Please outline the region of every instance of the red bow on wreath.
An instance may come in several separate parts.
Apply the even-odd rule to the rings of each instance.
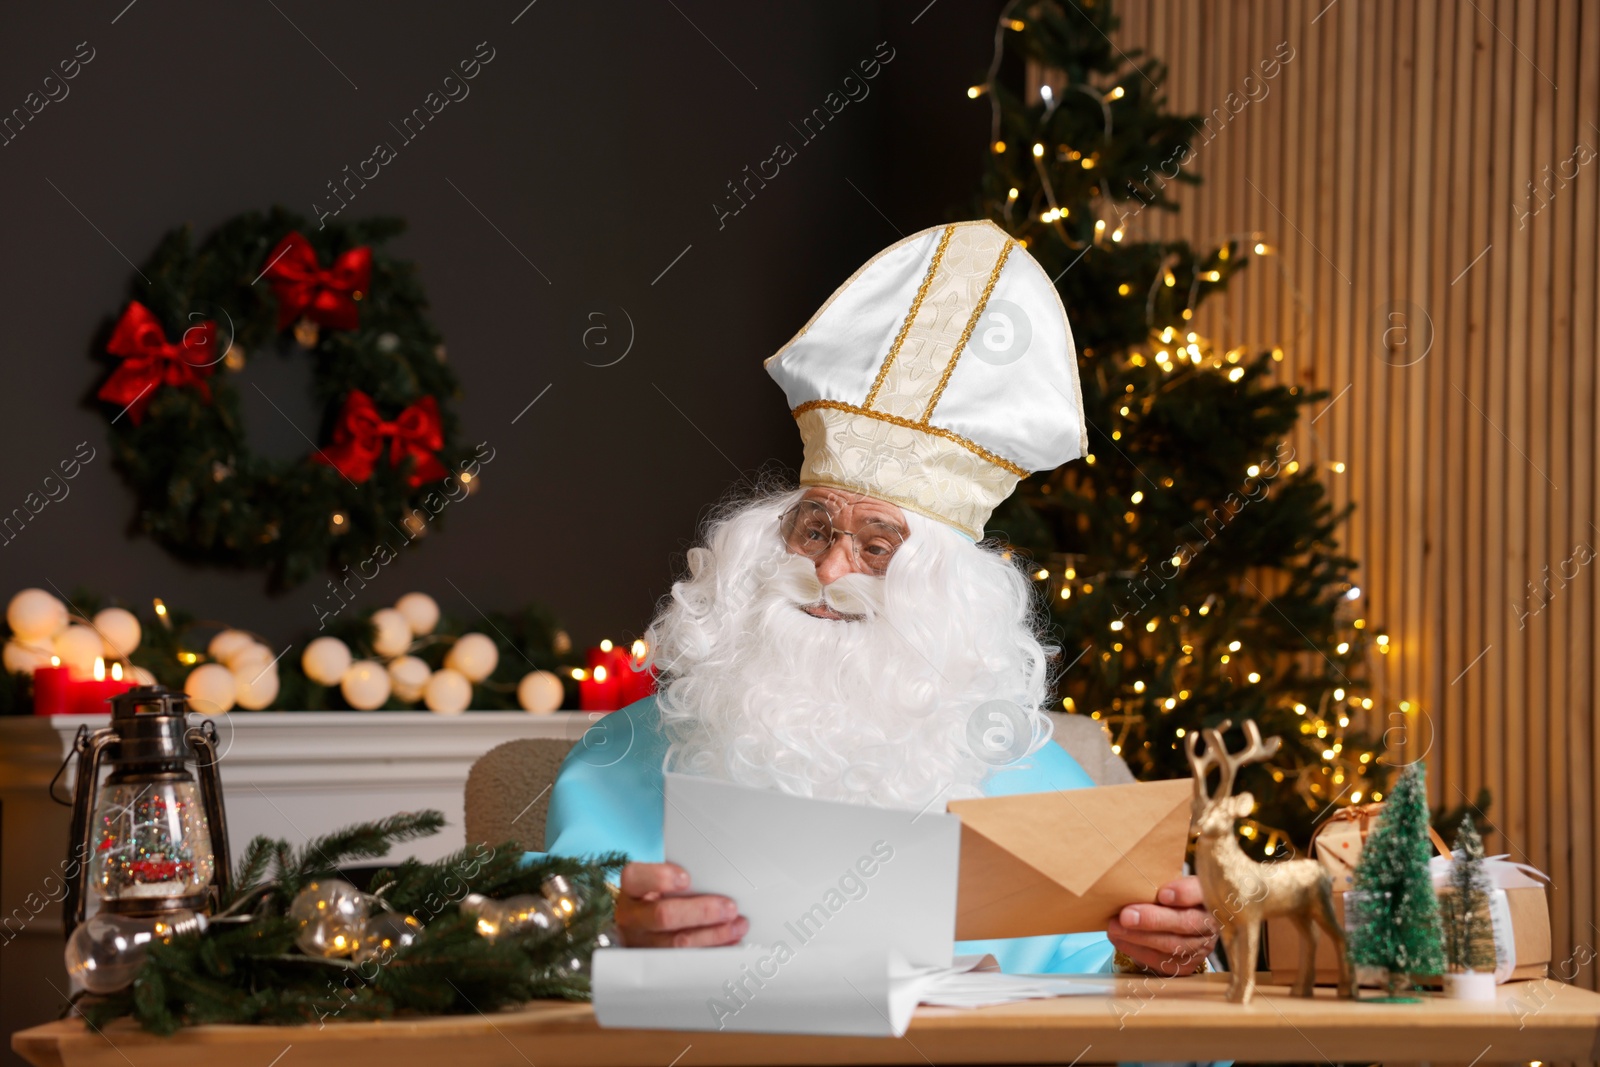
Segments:
[[[396,467],[408,456],[414,461],[408,481],[413,488],[446,477],[449,472],[434,455],[443,445],[442,424],[436,399],[428,396],[406,407],[394,421],[383,421],[371,397],[359,390],[351,390],[333,432],[333,443],[320,451],[317,458],[338,470],[351,481],[359,484],[370,478],[376,461],[383,451],[384,438],[389,440],[390,463]]]
[[[212,393],[204,379],[213,372],[215,361],[216,323],[211,319],[185,329],[179,345],[168,342],[159,321],[149,309],[137,301],[130,302],[106,346],[109,353],[124,359],[98,392],[97,397],[126,409],[134,425],[140,424],[158,385],[193,386],[209,404]]]
[[[352,248],[337,257],[332,267],[325,270],[319,267],[315,252],[306,238],[297,232],[290,232],[274,249],[263,272],[271,284],[279,304],[279,330],[303,317],[334,329],[352,330],[358,327],[357,302],[370,290],[372,255],[369,245]]]

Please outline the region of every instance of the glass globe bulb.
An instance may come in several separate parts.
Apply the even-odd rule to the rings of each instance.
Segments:
[[[147,958],[149,944],[168,940],[180,934],[205,930],[206,917],[187,911],[175,911],[161,916],[134,916],[99,912],[76,927],[66,946],[65,963],[69,976],[93,994],[108,994],[126,988],[134,979]]]

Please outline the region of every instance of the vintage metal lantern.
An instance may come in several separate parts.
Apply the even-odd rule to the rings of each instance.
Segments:
[[[140,686],[114,698],[110,725],[97,731],[81,730],[73,747],[78,760],[68,861],[75,874],[68,882],[64,908],[68,969],[94,993],[126,985],[119,970],[137,966],[149,941],[203,926],[215,893],[227,890],[230,862],[214,725],[209,721],[190,725],[188,696],[159,686]],[[89,898],[97,903],[97,915],[84,923]],[[107,765],[111,770],[101,782],[100,773]]]

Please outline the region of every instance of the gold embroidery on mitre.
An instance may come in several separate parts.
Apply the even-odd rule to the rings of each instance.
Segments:
[[[939,401],[949,382],[961,353],[965,350],[991,296],[1014,243],[1008,239],[1002,246],[979,300],[973,308],[959,339],[920,420],[922,425],[927,426]]]
[[[1025,472],[997,457],[980,456],[975,446],[954,434],[842,404],[812,402],[797,409],[795,416],[806,448],[800,476],[801,485],[827,485],[884,500],[952,526],[978,541],[983,535],[983,524],[996,506],[1008,496]]]
[[[1019,479],[1027,477],[1029,472],[1022,467],[964,437],[949,430],[887,413],[874,411],[837,401],[823,400],[813,400],[794,408],[791,414],[798,420],[803,413],[814,410],[824,408],[879,420],[908,429],[941,437],[958,444],[980,458],[1013,474]]]
[[[992,280],[997,278],[996,265],[1012,242],[1004,232],[989,224],[957,226],[940,259],[939,268],[927,283],[915,316],[908,318],[893,361],[886,360],[879,371],[881,380],[872,402],[860,406],[922,423],[926,421],[929,404],[970,335],[969,324],[974,327]]]
[[[862,406],[868,408],[872,406],[891,366],[899,354],[908,333],[921,308],[930,286],[939,270],[948,245],[957,228],[953,225],[945,227],[932,257],[928,269],[897,335],[879,370]]]

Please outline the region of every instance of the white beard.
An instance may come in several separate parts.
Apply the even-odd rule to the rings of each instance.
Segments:
[[[823,588],[810,561],[786,551],[778,534],[779,517],[800,495],[797,490],[744,505],[709,525],[704,544],[688,552],[689,576],[677,583],[649,630],[652,658],[660,672],[658,701],[669,742],[668,768],[823,799],[919,810],[938,801],[979,796],[983,778],[1001,762],[1035,752],[1051,735],[1049,716],[1040,710],[1047,688],[1046,655],[1036,635],[1039,614],[1030,586],[1018,567],[940,523],[907,512],[909,534],[883,579],[852,573]],[[1013,703],[1016,742],[1004,756],[968,741],[983,734],[972,726],[978,706],[994,699]],[[824,602],[856,620],[817,619],[799,608]]]

